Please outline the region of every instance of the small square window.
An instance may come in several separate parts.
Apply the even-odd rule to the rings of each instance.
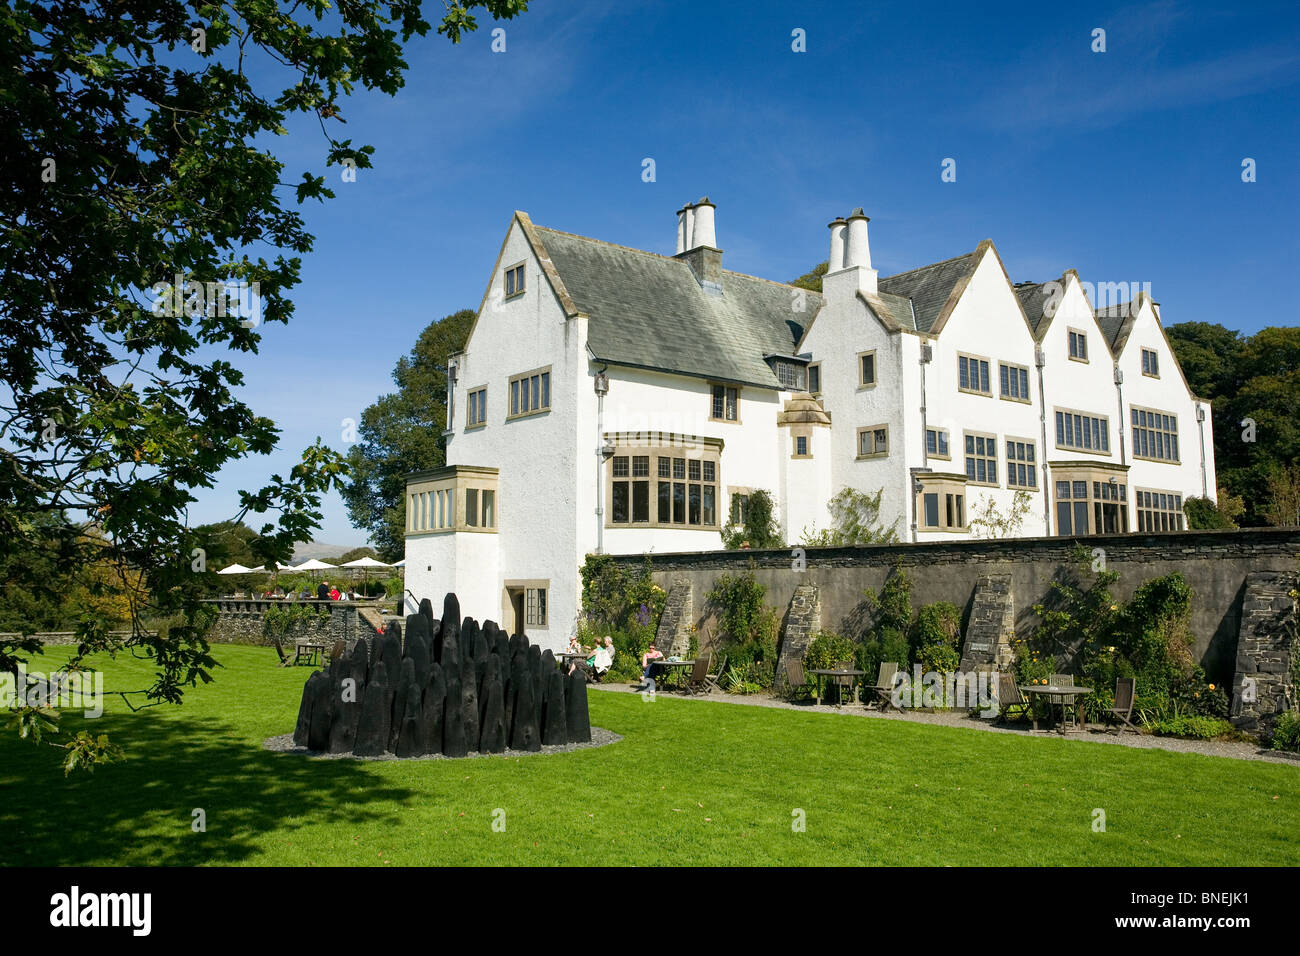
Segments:
[[[804,457],[808,455],[808,440],[807,436],[797,436],[795,439],[795,452],[796,456]]]

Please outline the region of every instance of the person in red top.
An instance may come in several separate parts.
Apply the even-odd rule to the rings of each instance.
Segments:
[[[330,590],[329,595],[331,600],[336,601],[340,600],[340,593],[336,586]]]

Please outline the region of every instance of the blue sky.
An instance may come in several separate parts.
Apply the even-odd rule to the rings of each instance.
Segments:
[[[573,3],[535,2],[529,12],[504,26],[507,51],[493,54],[490,18],[456,48],[436,34],[408,45],[408,85],[395,97],[361,92],[345,102],[341,136],[376,146],[374,165],[348,184],[323,166],[324,142],[315,123],[298,123],[274,147],[296,180],[303,168],[330,175],[338,198],[304,210],[318,246],[306,259],[291,324],[264,326],[262,354],[234,359],[246,372],[245,400],[284,429],[278,453],[230,465],[190,511],[195,523],[233,515],[239,489],[259,487],[273,471],[284,473],[317,435],[342,451],[342,424],[392,387],[391,368],[430,320],[479,303],[513,209],[523,209],[542,225],[667,254],[674,252],[676,208],[707,193],[717,205],[717,239],[727,268],[783,281],[798,276],[826,257],[828,221],[860,204],[871,218],[872,261],[883,276],[967,252],[992,237],[1013,280],[1045,281],[1072,267],[1088,282],[1147,282],[1168,323],[1208,320],[1248,332],[1297,321],[1291,280],[1298,261],[1300,9],[1291,3],[1216,8],[1179,3],[1069,5],[1009,4]],[[364,544],[337,495],[329,497],[318,541]],[[1242,160],[1256,161],[1257,182],[1242,183]],[[956,159],[956,182],[940,181],[945,158]],[[1092,52],[1094,28],[1106,30],[1106,53]],[[791,50],[794,29],[806,31],[806,53]],[[643,159],[655,160],[656,182],[642,181]]]

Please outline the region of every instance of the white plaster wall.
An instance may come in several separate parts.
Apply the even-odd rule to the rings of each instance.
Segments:
[[[965,472],[964,432],[968,430],[998,436],[998,486],[967,484],[966,514],[969,523],[982,499],[992,499],[1000,513],[1009,514],[1017,488],[1008,488],[1005,441],[1009,437],[1034,441],[1040,464],[1043,455],[1040,428],[1033,338],[1000,264],[991,249],[984,252],[962,296],[934,344],[934,357],[927,370],[927,426],[948,429],[952,462],[935,461],[930,464],[937,471]],[[989,360],[991,397],[962,392],[959,388],[958,352]],[[1028,368],[1031,400],[1028,404],[1002,399],[998,364],[1003,361]],[[1032,536],[1044,534],[1041,467],[1038,491],[1031,491],[1031,508],[1022,525],[1019,535]],[[921,531],[922,540],[935,540],[958,535]]]
[[[719,483],[719,515],[724,525],[731,506],[726,488],[733,486],[768,490],[773,496],[780,520],[780,438],[775,420],[789,393],[741,386],[739,396],[739,423],[710,421],[711,394],[709,381],[645,370],[609,366],[609,392],[605,399],[603,432],[661,432],[723,439]],[[722,546],[718,531],[605,527],[604,542],[605,552],[618,554],[716,549]],[[583,453],[578,468],[592,505],[583,509],[579,532],[580,555],[596,551],[595,483],[605,475],[594,454]],[[595,447],[595,427],[583,442],[584,448]]]
[[[800,349],[812,355],[812,361],[821,363],[821,399],[831,417],[830,484],[828,499],[847,486],[870,493],[883,488],[881,511],[886,527],[897,517],[900,540],[908,540],[906,489],[905,422],[908,389],[904,377],[904,340],[913,337],[900,333],[890,334],[856,295],[859,286],[853,269],[824,277],[824,303]],[[882,424],[889,426],[890,454],[884,458],[857,461],[857,428]],[[859,387],[858,354],[872,349],[876,350],[876,386]]]
[[[785,504],[783,512],[783,532],[787,542],[793,545],[799,544],[805,532],[809,534],[829,527],[830,521],[827,505],[833,494],[831,486],[832,433],[830,427],[812,426],[809,438],[810,458],[792,458],[794,441],[789,428],[781,428],[781,458],[782,466],[781,499]]]
[[[1126,452],[1132,465],[1129,474],[1131,507],[1133,488],[1173,491],[1188,497],[1202,495],[1201,451],[1196,419],[1196,400],[1188,389],[1148,299],[1144,299],[1118,361],[1124,379],[1123,394],[1125,406]],[[1177,415],[1180,463],[1176,464],[1148,461],[1133,457],[1131,418],[1130,410],[1134,405]],[[1214,498],[1216,494],[1211,431],[1207,427],[1205,436],[1206,481],[1209,497]],[[1141,354],[1143,348],[1153,350],[1158,354],[1159,378],[1148,376],[1142,373]],[[1137,528],[1133,518],[1129,526]]]
[[[1047,488],[1049,505],[1053,506],[1052,533],[1055,533],[1054,489],[1051,483],[1051,463],[1061,461],[1095,461],[1099,463],[1121,464],[1120,445],[1123,424],[1114,379],[1114,365],[1112,355],[1104,334],[1096,321],[1092,306],[1077,278],[1070,274],[1060,303],[1040,343],[1045,359],[1043,374],[1049,471]],[[1056,448],[1055,410],[1058,406],[1107,417],[1109,424],[1110,455],[1103,455]],[[1072,328],[1086,332],[1089,361],[1081,362],[1069,358],[1069,332]],[[1135,525],[1130,511],[1130,529]]]
[[[498,467],[497,534],[457,533],[455,587],[465,614],[481,619],[501,617],[501,593],[505,580],[540,579],[549,581],[549,628],[534,637],[544,647],[563,648],[577,617],[577,509],[578,407],[591,388],[586,374],[585,319],[566,319],[517,221],[512,224],[492,279],[489,293],[460,362],[454,399],[455,417],[447,448],[447,463]],[[551,411],[507,422],[509,376],[551,365]],[[484,385],[488,387],[486,427],[465,430],[467,391]],[[525,261],[525,293],[505,301],[503,294],[504,269]],[[408,539],[408,560],[423,547]],[[442,592],[428,594],[440,607]],[[499,558],[491,560],[494,543]]]

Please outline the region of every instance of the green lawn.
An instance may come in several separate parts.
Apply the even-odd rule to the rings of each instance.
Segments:
[[[1300,860],[1300,767],[785,710],[590,692],[591,721],[625,736],[612,746],[557,756],[409,762],[314,761],[262,750],[262,739],[292,730],[307,668],[277,669],[271,649],[219,645],[214,652],[223,665],[214,684],[188,692],[183,707],[157,707],[132,715],[117,698],[98,722],[65,716],[68,728],[109,732],[129,750],[127,761],[65,780],[56,751],[0,735],[0,865],[130,864],[381,865],[494,864],[920,864],[1296,865]],[[108,689],[146,686],[148,664],[123,658],[103,662]],[[207,832],[192,832],[193,809],[206,811]],[[1092,831],[1093,808],[1105,809],[1106,833]],[[30,668],[47,669],[63,655],[54,649]],[[791,832],[795,808],[806,813],[806,832]],[[491,828],[495,809],[505,810],[504,833]]]

